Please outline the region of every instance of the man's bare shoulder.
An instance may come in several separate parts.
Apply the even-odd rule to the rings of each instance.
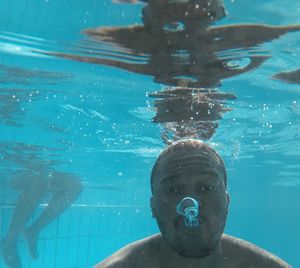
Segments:
[[[256,268],[290,268],[292,267],[282,260],[271,253],[251,243],[241,239],[226,235],[222,235],[222,244],[223,252],[229,263],[231,263],[231,267]]]
[[[146,268],[145,264],[148,264],[150,266],[154,259],[153,257],[155,253],[154,251],[158,249],[161,238],[161,234],[155,234],[157,235],[150,236],[144,239],[136,241],[124,247],[110,256],[106,259],[95,266],[94,268],[127,268],[144,267]]]
[[[222,239],[222,246],[224,257],[224,267],[237,268],[292,268],[287,263],[270,253],[247,241],[223,234]],[[162,237],[161,237],[160,233],[132,243],[124,247],[97,265],[93,268],[141,268],[139,267],[147,268],[162,267],[159,265],[160,261],[158,258],[162,255],[160,254]],[[164,267],[168,267],[165,264]]]

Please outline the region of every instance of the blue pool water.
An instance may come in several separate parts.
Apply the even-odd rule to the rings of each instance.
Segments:
[[[149,208],[150,188],[149,179],[152,166],[159,153],[165,146],[162,137],[164,124],[153,120],[157,112],[154,108],[156,99],[149,96],[154,92],[160,92],[166,89],[165,78],[147,71],[129,71],[134,62],[142,65],[155,58],[155,54],[137,53],[107,42],[101,42],[83,33],[84,29],[94,29],[98,27],[126,27],[130,25],[142,25],[141,14],[142,3],[130,4],[114,3],[109,0],[68,0],[2,0],[0,4],[0,229],[1,240],[6,236],[19,195],[11,186],[10,181],[16,178],[20,180],[30,178],[47,179],[55,176],[81,182],[83,190],[74,203],[57,219],[53,221],[41,232],[38,242],[39,257],[36,261],[30,258],[27,245],[22,234],[18,240],[18,249],[23,267],[64,268],[91,267],[126,244],[159,231]],[[225,233],[248,240],[277,255],[295,267],[300,267],[299,247],[300,233],[300,96],[299,73],[286,81],[278,79],[274,75],[299,69],[300,48],[299,44],[300,32],[294,31],[253,45],[235,46],[234,39],[231,47],[223,50],[214,50],[211,55],[224,60],[231,70],[244,70],[256,59],[262,61],[254,68],[236,75],[222,75],[216,67],[213,77],[220,80],[222,84],[210,85],[224,94],[231,94],[236,97],[224,99],[225,107],[230,108],[218,122],[219,126],[207,141],[222,155],[226,164],[231,202]],[[222,26],[241,23],[248,24],[267,24],[279,26],[300,24],[300,2],[291,0],[249,1],[224,1],[228,15],[216,24]],[[45,194],[26,225],[34,221],[47,206],[50,196]],[[127,62],[127,67],[121,68],[111,62]],[[113,60],[93,62],[86,57]],[[6,267],[4,260],[0,256],[0,267]]]

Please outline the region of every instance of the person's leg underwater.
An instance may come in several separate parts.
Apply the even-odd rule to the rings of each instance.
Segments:
[[[77,179],[57,172],[52,175],[52,179],[50,179],[49,186],[48,190],[51,192],[52,196],[51,200],[49,201],[48,205],[42,213],[36,220],[32,225],[25,229],[24,234],[27,241],[31,257],[34,259],[38,258],[37,244],[39,235],[42,230],[50,223],[53,221],[67,209],[77,198],[80,194],[83,188],[81,182]]]
[[[15,209],[9,227],[7,234],[2,242],[2,252],[3,258],[7,265],[12,268],[17,268],[21,267],[21,261],[18,252],[17,245],[17,241],[19,236],[24,230],[26,224],[36,209],[37,206],[40,202],[47,192],[47,183],[43,180],[36,177],[29,176],[26,172],[25,174],[18,174],[18,177],[11,179],[10,184],[15,190],[20,191],[20,195],[17,201]]]

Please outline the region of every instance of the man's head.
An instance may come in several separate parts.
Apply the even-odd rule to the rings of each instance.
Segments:
[[[153,215],[156,219],[163,237],[170,246],[181,255],[188,257],[204,257],[209,255],[214,251],[218,244],[224,229],[228,209],[229,199],[226,189],[227,183],[225,166],[219,155],[210,147],[201,141],[193,140],[183,140],[173,144],[163,151],[158,158],[153,168],[151,178],[151,187],[152,191],[151,204]],[[199,226],[194,228],[187,228],[184,224],[184,218],[176,212],[176,206],[184,197],[190,197],[196,200],[199,204],[200,208],[198,218]]]

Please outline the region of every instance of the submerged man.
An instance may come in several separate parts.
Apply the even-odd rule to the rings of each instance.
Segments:
[[[202,142],[194,140],[185,140],[174,143],[161,153],[152,169],[151,184],[152,191],[151,204],[152,213],[158,224],[161,233],[146,238],[128,245],[97,265],[96,268],[165,268],[169,267],[176,268],[224,267],[253,268],[271,268],[290,267],[289,265],[270,253],[248,242],[223,234],[228,211],[229,196],[226,190],[227,183],[225,167],[221,158],[212,148]]]

